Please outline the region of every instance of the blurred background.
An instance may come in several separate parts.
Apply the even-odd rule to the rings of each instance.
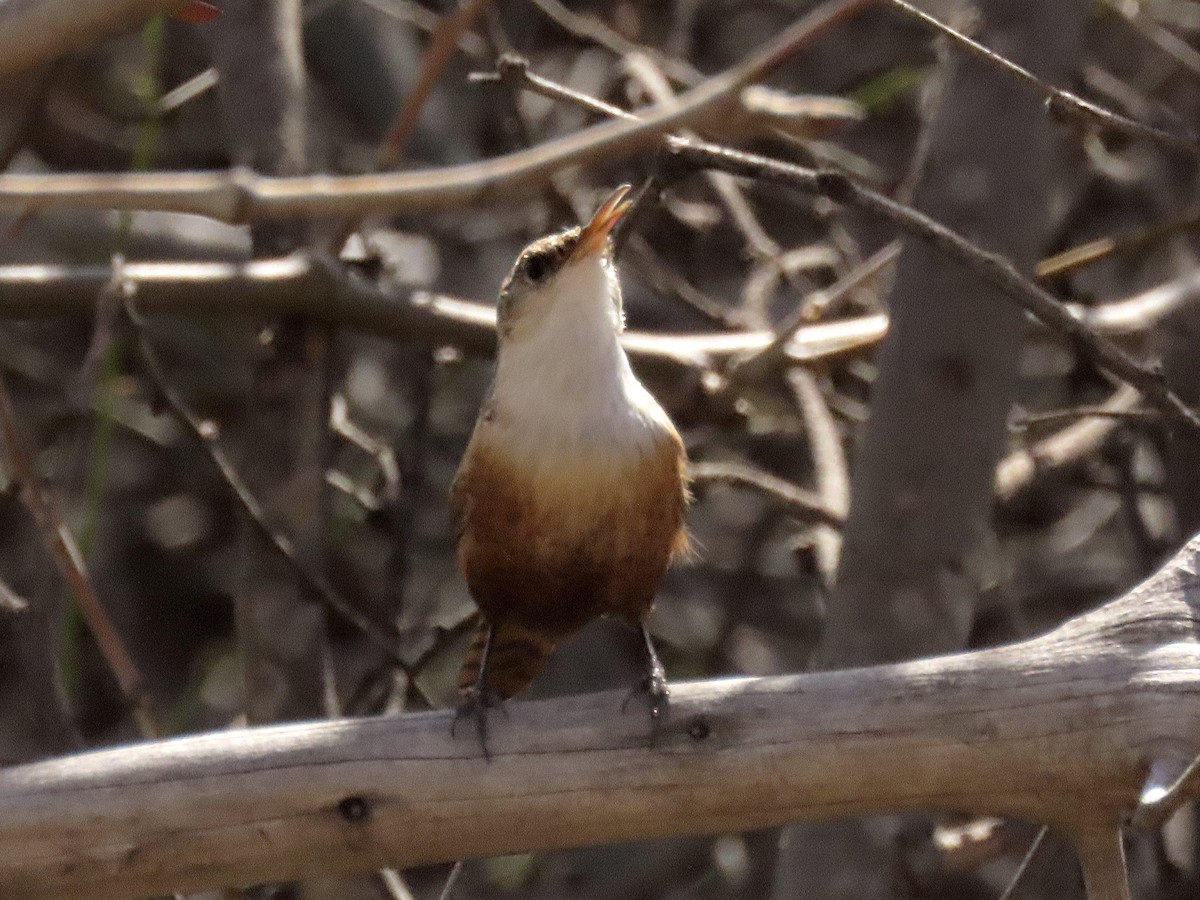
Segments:
[[[388,311],[455,299],[490,305],[517,253],[531,238],[579,222],[616,183],[640,183],[657,170],[654,152],[612,155],[479,204],[409,216],[242,226],[167,212],[116,213],[54,206],[0,209],[0,367],[37,474],[33,487],[9,448],[0,508],[0,572],[12,602],[0,605],[0,762],[9,763],[145,737],[29,508],[27,491],[43,493],[69,528],[166,735],[328,715],[362,715],[449,706],[475,609],[455,568],[446,493],[490,378],[489,341],[452,318],[410,329]],[[992,645],[1038,633],[1129,588],[1200,526],[1198,449],[1075,348],[981,288],[878,220],[767,183],[717,181],[695,173],[647,200],[618,259],[638,371],[676,419],[697,469],[689,524],[700,553],[669,573],[651,622],[670,680],[783,673]],[[493,0],[310,0],[302,4],[229,0],[209,24],[162,17],[9,78],[0,87],[0,159],[10,172],[254,169],[279,174],[371,172],[381,164],[411,170],[462,164],[515,151],[600,121],[603,114],[491,77],[502,54],[520,54],[533,73],[632,111],[737,65],[804,16],[833,6],[804,0]],[[1198,396],[1195,159],[1045,111],[1041,98],[1011,77],[967,60],[912,17],[884,2],[865,3],[796,47],[728,123],[697,125],[702,136],[809,165],[834,168],[931,213],[1016,265],[1133,353],[1161,361],[1176,391]],[[501,898],[999,897],[1037,830],[1026,822],[895,818],[470,861],[454,896]],[[946,3],[923,6],[1068,90],[1164,130],[1190,134],[1200,109],[1200,4],[1172,0]],[[198,288],[184,266],[147,296],[142,323],[104,283],[114,260],[187,264],[311,255],[357,224],[335,274],[368,292],[376,317],[342,314],[343,295],[310,271],[273,291],[226,274]],[[530,696],[628,687],[638,672],[637,635],[599,622],[562,647]],[[1196,896],[1197,839],[1188,812],[1130,849],[1138,896]],[[437,897],[448,866],[405,873],[249,889],[249,897]],[[1075,860],[1052,835],[1015,897],[1082,897]],[[350,605],[400,648],[401,667],[329,601]],[[669,355],[654,335],[728,336]],[[231,470],[263,509],[236,497]],[[295,542],[290,561],[268,531]],[[914,373],[924,352],[940,369]]]

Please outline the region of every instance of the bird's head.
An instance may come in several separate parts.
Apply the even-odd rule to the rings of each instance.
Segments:
[[[601,321],[611,321],[617,333],[624,326],[620,291],[613,266],[610,233],[631,205],[625,198],[630,189],[627,184],[614,191],[598,209],[587,224],[536,240],[522,251],[501,288],[498,305],[498,326],[501,343],[521,340],[537,333],[553,311],[557,316],[566,313],[591,319],[599,313]]]

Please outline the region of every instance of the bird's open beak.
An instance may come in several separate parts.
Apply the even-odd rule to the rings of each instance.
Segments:
[[[578,259],[586,255],[603,251],[611,232],[617,223],[631,207],[631,202],[624,199],[630,190],[630,184],[619,186],[598,209],[590,221],[583,228],[572,257]]]

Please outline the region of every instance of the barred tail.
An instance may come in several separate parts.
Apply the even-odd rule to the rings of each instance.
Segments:
[[[493,632],[488,655],[488,682],[491,689],[499,698],[507,699],[523,691],[542,670],[555,648],[558,638],[543,631],[513,622],[506,622],[493,628],[484,620],[477,630],[472,643],[466,654],[458,679],[458,690],[463,694],[474,688],[479,679],[480,668],[490,628]]]

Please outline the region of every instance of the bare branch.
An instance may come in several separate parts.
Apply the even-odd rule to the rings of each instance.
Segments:
[[[821,497],[789,481],[751,466],[732,463],[696,462],[689,467],[689,476],[692,481],[700,483],[722,483],[757,491],[780,503],[794,516],[801,521],[820,523],[839,529],[844,521],[844,512],[839,512],[825,503]]]
[[[486,355],[495,351],[495,313],[492,305],[421,290],[399,297],[302,254],[244,263],[202,262],[135,262],[124,265],[124,277],[138,286],[138,307],[147,313],[264,314],[304,315],[314,320],[405,341],[454,346],[469,354]],[[31,265],[0,266],[0,319],[93,314],[95,294],[112,275],[108,266]],[[761,352],[776,341],[777,335],[767,331],[747,331],[712,334],[662,334],[632,331],[624,334],[625,347],[638,365],[669,371],[717,366],[736,356]],[[1090,307],[1067,305],[1067,310],[1097,332],[1117,337],[1144,333],[1168,313],[1200,299],[1199,268],[1178,279],[1125,299]],[[804,363],[871,347],[886,333],[887,316],[876,314],[856,318],[800,325],[786,347],[786,361]]]
[[[1011,900],[1015,891],[1025,876],[1049,834],[1049,829],[1045,825],[1039,829],[1037,834],[1029,846],[1016,871],[998,900]]]
[[[789,355],[789,347],[806,326],[812,324],[807,317],[813,307],[829,305],[858,290],[891,268],[899,254],[900,248],[899,242],[891,242],[834,284],[817,292],[813,297],[808,298],[775,326],[772,342],[761,350],[735,361],[728,373],[729,380],[734,383],[743,383],[747,379],[760,377],[765,369],[775,366]]]
[[[835,513],[844,525],[850,507],[851,483],[849,468],[839,428],[815,374],[797,365],[786,372],[787,384],[794,398],[806,431],[818,494],[826,508]],[[842,532],[838,529],[825,527],[816,530],[813,543],[818,569],[828,589],[834,585],[842,547]]]
[[[61,519],[43,485],[32,456],[19,427],[14,406],[4,377],[0,374],[0,427],[7,452],[7,457],[18,486],[21,498],[39,528],[44,545],[74,597],[79,610],[130,708],[141,734],[147,738],[161,734],[153,704],[135,664],[86,571],[82,555],[71,533]]]
[[[996,470],[995,493],[1000,502],[1009,502],[1029,488],[1039,476],[1060,470],[1078,461],[1098,448],[1104,440],[1120,426],[1122,420],[1112,417],[1118,414],[1127,414],[1137,409],[1142,400],[1141,394],[1134,388],[1124,385],[1100,406],[1109,415],[1102,417],[1086,417],[1041,440],[1032,447],[1015,450],[1002,459]]]
[[[1036,317],[1043,324],[1071,340],[1092,357],[1094,361],[1142,392],[1147,399],[1179,422],[1200,431],[1200,417],[1168,388],[1160,372],[1135,360],[1073,315],[1068,307],[1019,273],[1006,258],[980,249],[963,236],[915,210],[858,183],[840,173],[822,172],[769,158],[714,145],[672,139],[668,142],[675,159],[700,167],[719,167],[736,174],[776,181],[872,212],[930,243]]]
[[[1161,146],[1176,152],[1191,156],[1200,156],[1200,146],[1192,136],[1179,136],[1121,115],[1052,85],[1020,66],[903,0],[888,0],[892,5],[954,40],[957,45],[969,50],[978,57],[1012,75],[1046,97],[1051,111],[1131,136],[1148,139]]]
[[[509,704],[509,717],[496,717],[489,764],[473,742],[450,737],[450,712],[248,729],[91,753],[0,770],[0,893],[27,898],[114,898],[336,872],[416,865],[484,855],[685,833],[721,832],[880,810],[937,809],[1012,815],[1057,825],[1089,839],[1081,847],[1089,880],[1101,885],[1117,870],[1114,825],[1138,800],[1143,763],[1161,747],[1200,748],[1200,589],[1193,575],[1200,557],[1198,537],[1155,576],[1119,600],[1021,644],[915,662],[785,677],[722,680],[674,686],[671,717],[650,749],[643,717],[620,714],[621,693]],[[897,759],[907,760],[903,777],[896,777]]]
[[[408,93],[395,120],[385,136],[378,151],[375,163],[377,169],[394,168],[401,161],[428,98],[455,53],[461,39],[491,0],[471,0],[456,12],[442,19],[425,56],[417,82]]]
[[[149,262],[125,264],[124,277],[137,285],[139,309],[153,314],[198,313],[225,315],[289,314],[404,341],[416,341],[435,346],[451,345],[471,355],[491,355],[495,346],[495,306],[418,289],[398,297],[334,266],[302,253],[283,258],[242,263]],[[0,265],[0,318],[22,318],[52,315],[92,315],[95,292],[110,278],[111,270],[105,266]],[[774,339],[772,332],[728,332],[716,334],[665,334],[631,331],[623,336],[627,351],[641,367],[673,372],[708,368],[739,354],[760,351]],[[858,320],[812,324],[801,327],[788,347],[792,361],[812,360],[867,347],[876,342],[886,329],[886,317],[873,316]]]
[[[608,164],[657,145],[663,134],[684,127],[703,128],[723,122],[738,105],[741,89],[764,78],[802,46],[876,2],[872,0],[836,0],[805,16],[744,62],[681,95],[674,104],[649,108],[641,121],[604,122],[526,150],[478,162],[432,170],[356,176],[264,177],[243,169],[220,173],[117,173],[30,175],[0,174],[0,205],[40,206],[65,204],[112,209],[163,210],[194,213],[229,222],[244,223],[267,219],[354,218],[372,211],[413,212],[475,204],[501,204],[544,184],[551,175],[568,167],[601,160]]]

